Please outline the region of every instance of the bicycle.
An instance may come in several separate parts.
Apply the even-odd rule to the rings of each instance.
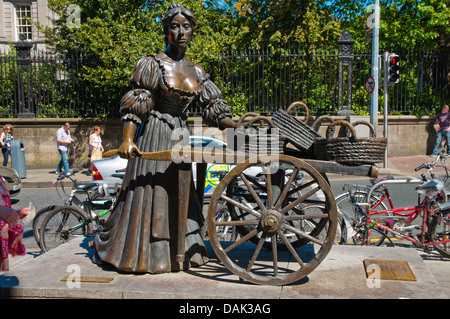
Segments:
[[[33,227],[35,238],[44,253],[62,243],[49,242],[49,233],[51,230],[50,225],[55,222],[55,218],[71,214],[66,212],[75,212],[76,216],[82,216],[91,223],[95,223],[95,229],[100,229],[103,222],[102,218],[109,213],[109,208],[112,207],[115,201],[115,196],[109,197],[108,191],[106,186],[96,181],[85,183],[79,183],[72,177],[81,169],[74,169],[70,174],[60,174],[54,183],[60,182],[62,188],[65,193],[62,181],[68,177],[73,183],[71,193],[67,196],[63,205],[50,205],[40,210],[33,221]],[[82,200],[75,195],[80,194],[85,195],[86,199]],[[114,174],[123,178],[123,174]],[[95,211],[108,208],[98,213]],[[45,239],[41,236],[45,233]],[[92,230],[92,227],[86,230]],[[43,220],[41,224],[39,220]],[[90,234],[90,231],[85,232]]]
[[[59,197],[63,199],[63,205],[75,205],[79,207],[84,209],[85,204],[82,203],[84,202],[75,195],[77,180],[73,178],[75,174],[82,170],[79,168],[75,168],[67,174],[61,173],[63,174],[58,175],[56,179],[53,183],[55,186],[56,191]],[[39,230],[43,220],[46,215],[57,207],[62,206],[58,204],[54,204],[45,207],[41,209],[37,212],[32,224],[34,237],[38,245],[40,246]],[[72,181],[72,190],[70,194],[67,193],[64,187],[63,181],[67,178]],[[64,194],[65,195],[60,195],[60,190],[58,190],[58,184]],[[93,196],[94,199],[96,196]]]
[[[340,243],[347,242],[345,231],[348,227],[342,227],[343,224],[351,223],[350,227],[352,231],[351,238],[354,244],[369,245],[374,243],[378,247],[387,239],[393,247],[395,245],[388,234],[392,234],[399,239],[405,239],[411,242],[417,247],[421,248],[428,253],[433,246],[444,256],[449,257],[448,244],[449,240],[448,231],[450,205],[441,206],[448,200],[443,181],[437,179],[433,171],[438,160],[445,161],[446,157],[442,153],[431,163],[425,163],[416,168],[416,171],[427,168],[432,180],[427,180],[424,174],[417,180],[397,180],[390,178],[386,178],[379,180],[373,180],[374,185],[366,190],[349,190],[348,196],[339,195],[340,203],[349,202],[352,209],[338,209],[341,234]],[[419,204],[411,207],[394,208],[390,195],[385,185],[390,184],[404,184],[407,183],[418,183],[415,189],[419,194]],[[411,223],[419,217],[422,217],[422,222],[416,226]],[[387,199],[389,203],[390,209],[386,209],[383,201]],[[374,195],[381,187],[381,197]],[[372,237],[371,231],[375,231],[377,236]],[[421,195],[425,197],[420,201]],[[419,230],[418,234],[412,233]],[[445,179],[449,178],[447,173]]]

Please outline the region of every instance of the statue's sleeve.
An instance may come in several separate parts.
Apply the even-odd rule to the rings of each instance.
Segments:
[[[133,89],[127,92],[122,98],[120,104],[120,112],[122,121],[131,120],[140,125],[149,115],[155,104],[152,91],[153,93],[156,89],[158,80],[159,68],[157,61],[151,56],[139,59],[130,78],[130,83],[133,87]]]
[[[223,119],[232,117],[232,113],[227,102],[221,98],[221,93],[218,87],[210,80],[206,79],[202,85],[202,92],[199,99],[198,103],[201,108],[203,108],[203,114],[202,118],[206,125],[219,128],[224,129],[220,124]]]

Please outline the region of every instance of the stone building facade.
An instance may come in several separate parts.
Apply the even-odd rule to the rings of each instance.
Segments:
[[[37,22],[44,26],[51,25],[52,12],[48,9],[48,0],[0,0],[0,54],[4,54],[10,51],[10,45],[22,39],[32,42],[34,45],[32,49],[36,51],[45,49],[44,44],[45,37],[27,18],[34,22]]]

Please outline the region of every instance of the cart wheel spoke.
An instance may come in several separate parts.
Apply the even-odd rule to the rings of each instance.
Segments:
[[[231,227],[238,226],[254,226],[258,224],[260,222],[256,219],[251,219],[249,220],[236,220],[224,221],[220,221],[216,222],[215,226],[227,226]]]
[[[288,196],[290,196],[294,194],[295,193],[301,192],[302,190],[307,188],[316,183],[315,179],[314,181],[313,179],[312,181],[305,183],[292,189],[288,192]]]
[[[248,180],[245,176],[245,175],[241,173],[240,176],[247,188],[250,193],[251,193],[252,197],[258,205],[258,206],[264,213],[266,210],[266,206],[265,208],[264,204],[258,194],[257,194]]]
[[[258,231],[256,229],[254,230],[246,235],[247,236],[242,237],[242,238],[226,248],[225,251],[225,252],[229,252],[235,248],[249,240],[252,237],[256,235],[257,235]]]
[[[290,210],[296,206],[300,204],[320,190],[320,187],[316,187],[308,192],[306,194],[295,200],[286,206],[282,208],[280,212],[283,213],[285,213]]]
[[[323,246],[324,243],[318,239],[303,232],[294,227],[291,226],[287,224],[285,224],[284,223],[283,228],[292,232],[298,235],[298,236],[306,238],[315,243],[321,246]]]
[[[270,167],[270,163],[269,163],[265,165],[266,179],[267,199],[267,204],[266,204],[268,209],[271,209],[273,205],[272,206],[273,200],[273,195],[272,180],[272,176]]]
[[[287,221],[307,220],[312,219],[317,219],[328,218],[328,214],[310,214],[306,215],[298,215],[286,216],[285,219]]]
[[[278,262],[277,239],[277,235],[275,234],[273,234],[271,238],[272,246],[272,255],[273,261],[274,277],[278,278]]]
[[[261,215],[261,214],[253,209],[234,200],[230,198],[225,195],[222,195],[221,198],[226,201],[251,214],[255,216],[256,217],[260,217]]]
[[[292,255],[298,263],[302,269],[305,265],[304,262],[303,262],[298,254],[293,247],[290,242],[286,237],[282,231],[278,231],[278,234],[282,240],[286,245],[288,249]]]
[[[247,272],[249,272],[253,266],[254,263],[260,252],[265,240],[264,236],[261,236],[261,237],[254,252],[250,261],[247,267]]]
[[[288,181],[285,185],[282,192],[277,200],[276,204],[274,208],[275,210],[279,210],[285,199],[288,194],[289,190],[291,187],[298,172],[298,170],[299,169],[295,168],[292,173]]]

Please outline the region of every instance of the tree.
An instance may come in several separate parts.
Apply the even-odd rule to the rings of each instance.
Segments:
[[[71,54],[75,52],[89,57],[89,61],[85,63],[79,75],[84,81],[88,81],[104,91],[110,103],[114,103],[118,107],[118,102],[128,86],[128,79],[137,61],[142,57],[149,54],[156,54],[164,50],[165,46],[162,26],[160,22],[167,10],[168,5],[166,1],[95,0],[91,1],[71,0],[49,0],[49,7],[58,17],[53,22],[53,27],[40,28],[44,33],[47,39],[47,46],[53,49],[56,53]],[[205,64],[216,54],[233,39],[233,29],[229,27],[226,13],[223,8],[213,5],[215,1],[200,1],[188,0],[183,4],[192,11],[197,17],[200,27],[195,33],[194,40],[188,52],[188,56],[198,63]],[[73,18],[74,11],[67,10],[78,5],[81,20],[79,24],[69,23]]]
[[[337,20],[332,17],[330,8],[324,0],[317,1],[307,0],[276,0],[272,1],[250,0],[229,1],[235,10],[236,24],[241,31],[236,41],[240,44],[248,44],[255,47],[259,47],[267,45],[278,46],[288,43],[300,43],[309,48],[314,48],[326,46],[336,42],[342,32],[342,30]]]
[[[417,48],[433,50],[442,47],[448,46],[450,34],[450,2],[441,0],[380,0],[380,47],[402,46],[411,49]],[[367,18],[372,12],[371,7],[373,0],[352,1],[344,0],[333,0],[330,5],[333,9],[333,15],[339,19],[342,27],[350,30],[357,46],[365,47],[367,43],[364,38],[364,26]]]

